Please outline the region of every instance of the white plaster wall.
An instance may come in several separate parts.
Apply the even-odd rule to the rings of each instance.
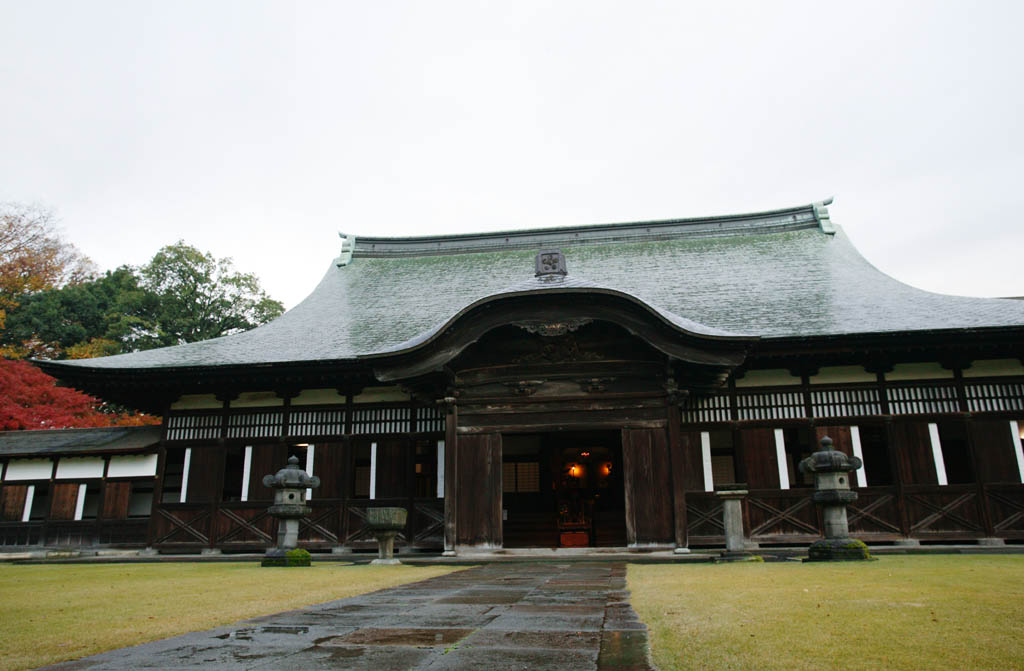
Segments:
[[[223,403],[215,398],[215,394],[200,394],[196,395],[183,395],[170,406],[172,410],[211,409],[219,409],[223,407]]]
[[[367,387],[363,392],[353,398],[353,403],[371,403],[386,402],[407,401],[411,399],[411,396],[397,387]]]
[[[818,374],[810,377],[809,380],[810,384],[833,384],[867,382],[875,382],[877,379],[875,373],[868,373],[863,367],[857,366],[835,366],[821,368]]]
[[[292,399],[291,403],[293,406],[308,405],[331,404],[344,404],[346,399],[344,395],[340,394],[334,389],[307,389],[301,391],[299,395]]]
[[[104,459],[100,457],[81,457],[77,458],[60,458],[57,466],[56,479],[75,479],[100,478],[103,476],[104,464]]]
[[[743,378],[736,380],[736,388],[750,387],[771,386],[786,386],[799,385],[802,381],[800,377],[796,377],[790,374],[788,370],[782,369],[770,369],[766,370],[757,370],[747,371]]]
[[[940,364],[936,363],[901,363],[894,365],[893,370],[884,374],[887,381],[915,380],[930,379],[953,379],[953,371],[942,368]]]
[[[247,392],[240,394],[237,399],[230,401],[229,407],[233,409],[237,408],[258,407],[280,407],[284,405],[284,399],[277,396],[275,392],[269,391],[264,392]]]
[[[971,366],[963,371],[964,378],[1011,376],[1024,375],[1024,367],[1018,359],[994,359],[992,360],[982,360],[974,361]]]
[[[108,477],[140,477],[155,476],[157,468],[157,460],[158,458],[156,454],[149,454],[147,455],[115,456],[111,457],[108,472]]]
[[[445,476],[445,440],[437,440],[437,491],[436,493],[438,498],[444,498]]]
[[[9,462],[6,470],[5,481],[34,480],[42,479],[49,480],[52,473],[52,461],[49,459],[14,459]]]

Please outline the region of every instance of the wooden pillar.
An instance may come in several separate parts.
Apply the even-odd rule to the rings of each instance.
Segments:
[[[453,556],[455,552],[457,525],[458,490],[456,486],[458,475],[457,406],[453,397],[444,398],[446,410],[445,469],[444,494],[444,555]]]
[[[153,500],[151,505],[149,521],[147,526],[146,543],[146,548],[151,548],[155,540],[157,531],[157,507],[162,503],[167,454],[166,445],[161,441],[158,450],[158,461],[156,478],[154,482]],[[165,410],[163,422],[165,426],[161,435],[166,435],[167,412]]]
[[[684,444],[688,437],[682,435],[680,410],[679,406],[671,403],[667,406],[669,441],[668,457],[670,465],[672,492],[674,531],[676,551],[688,550],[687,515],[685,493],[685,462],[686,450],[693,447]]]

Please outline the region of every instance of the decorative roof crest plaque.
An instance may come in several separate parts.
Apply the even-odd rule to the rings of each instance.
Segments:
[[[535,276],[543,281],[557,281],[567,275],[567,267],[564,254],[559,250],[542,250],[537,253],[535,261]]]

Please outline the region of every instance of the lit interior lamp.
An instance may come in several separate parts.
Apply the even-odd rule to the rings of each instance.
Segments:
[[[590,457],[591,453],[588,451],[584,451],[580,453],[580,455],[582,458],[586,458]]]
[[[578,465],[572,464],[569,468],[569,475],[572,477],[579,477],[580,473],[580,469]]]
[[[606,463],[602,464],[601,469],[602,475],[606,476],[610,475],[611,471],[611,462]]]

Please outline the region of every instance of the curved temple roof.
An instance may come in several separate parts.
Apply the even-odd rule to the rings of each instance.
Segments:
[[[559,290],[613,292],[639,299],[680,330],[713,338],[747,334],[769,339],[1024,325],[1024,301],[939,295],[910,287],[878,271],[859,254],[842,231],[831,225],[824,203],[762,213],[705,218],[418,238],[355,238],[346,238],[342,257],[334,262],[311,295],[279,319],[251,331],[207,341],[97,359],[47,363],[98,369],[156,369],[352,359],[401,351],[426,340],[454,316],[476,302],[499,295],[551,290],[551,285],[533,280],[534,256],[539,249],[558,248],[565,252],[569,273]]]

